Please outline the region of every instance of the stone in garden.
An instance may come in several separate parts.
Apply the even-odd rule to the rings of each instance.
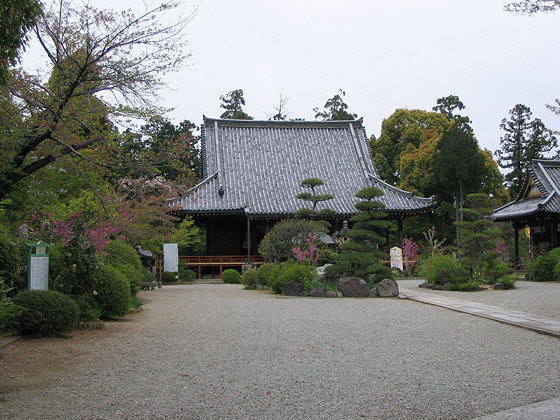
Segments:
[[[375,287],[371,289],[370,289],[369,293],[369,297],[377,297],[377,291]]]
[[[503,283],[497,283],[493,285],[493,289],[496,290],[504,290],[504,288],[505,288]]]
[[[326,293],[326,297],[330,298],[333,297],[338,297],[338,296],[337,292],[333,291],[327,291]]]
[[[318,276],[322,279],[324,279],[326,276],[326,269],[331,266],[333,265],[331,264],[325,264],[325,265],[318,267],[317,267],[316,271]]]
[[[294,282],[288,282],[283,284],[283,295],[290,296],[299,296],[303,289],[300,283]]]
[[[383,279],[375,288],[377,296],[382,297],[393,297],[398,296],[399,290],[397,282],[393,280],[389,279]]]
[[[447,283],[444,283],[441,290],[448,291],[450,291],[454,289],[454,284],[450,282],[445,282]]]
[[[323,287],[313,287],[309,292],[309,296],[318,297],[326,297],[327,290]]]
[[[366,282],[362,279],[354,277],[346,277],[340,279],[339,284],[339,289],[343,296],[348,297],[369,297],[369,290]]]

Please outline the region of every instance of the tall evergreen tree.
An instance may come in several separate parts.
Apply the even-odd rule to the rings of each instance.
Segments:
[[[512,197],[515,197],[521,190],[526,170],[532,159],[544,158],[545,154],[557,147],[557,139],[545,126],[539,118],[532,119],[532,113],[529,107],[522,104],[517,104],[510,112],[510,120],[503,119],[499,127],[505,132],[504,136],[500,138],[500,150],[496,151],[498,165],[502,168],[511,170],[505,176],[506,185],[509,189]]]
[[[221,114],[220,118],[225,119],[253,120],[253,117],[248,115],[242,108],[242,106],[245,106],[245,100],[243,96],[243,89],[238,89],[228,93],[224,96],[220,96],[221,102],[220,107],[226,110]]]
[[[434,176],[444,192],[453,198],[455,202],[456,221],[461,220],[461,211],[465,197],[468,193],[475,192],[481,185],[486,172],[485,159],[481,152],[470,128],[464,121],[458,120],[444,132],[438,144],[434,158]]]

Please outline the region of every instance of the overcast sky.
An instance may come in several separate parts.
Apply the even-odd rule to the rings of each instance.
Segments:
[[[516,104],[522,103],[530,107],[534,116],[542,119],[549,128],[560,129],[560,118],[544,107],[560,97],[560,12],[531,16],[519,16],[502,10],[508,0],[406,0],[392,1],[370,0],[202,0],[187,1],[180,7],[186,16],[199,6],[187,29],[189,65],[166,77],[170,89],[163,92],[161,105],[176,108],[169,116],[176,124],[186,118],[200,125],[203,116],[220,117],[219,97],[234,89],[243,89],[247,105],[245,110],[256,119],[267,119],[274,114],[281,93],[286,99],[290,118],[314,119],[313,107],[320,107],[341,88],[347,93],[344,99],[352,112],[363,118],[368,135],[379,135],[382,121],[399,108],[430,110],[438,98],[457,94],[466,106],[463,113],[471,118],[476,136],[481,146],[493,151],[499,148],[500,122]],[[140,0],[90,0],[90,4],[103,8],[143,5]]]

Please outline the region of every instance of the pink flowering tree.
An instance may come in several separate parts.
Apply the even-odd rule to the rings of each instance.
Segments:
[[[76,211],[67,215],[59,214],[57,218],[51,213],[40,213],[34,210],[31,214],[30,239],[38,241],[54,243],[55,247],[51,253],[50,270],[49,274],[51,287],[69,295],[81,296],[93,293],[94,271],[99,264],[99,257],[108,244],[111,237],[121,231],[121,227],[117,225],[118,220],[101,220],[94,217],[86,211]],[[120,219],[125,220],[121,214]]]
[[[306,245],[302,248],[298,246],[292,249],[294,256],[299,263],[303,265],[309,265],[314,266],[316,265],[321,254],[318,248],[317,243],[317,236],[311,233],[310,233],[306,241]]]
[[[402,248],[403,256],[403,262],[404,270],[407,275],[411,274],[417,265],[419,245],[413,241],[409,239],[404,239],[401,244]]]

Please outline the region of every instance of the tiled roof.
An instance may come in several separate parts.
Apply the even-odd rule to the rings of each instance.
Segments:
[[[520,219],[532,216],[538,213],[545,213],[560,214],[560,161],[556,160],[533,160],[530,167],[528,168],[524,188],[515,200],[495,210],[490,218],[495,221],[500,221]]]
[[[252,215],[289,215],[305,206],[306,202],[294,198],[297,194],[308,191],[298,185],[306,178],[320,178],[325,184],[316,189],[317,193],[334,195],[334,199],[318,204],[318,209],[327,207],[342,215],[355,214],[356,192],[367,186],[376,186],[386,193],[381,199],[389,213],[417,213],[425,211],[435,205],[435,199],[419,197],[391,186],[380,179],[372,161],[361,120],[324,122],[310,121],[263,121],[211,119],[204,117],[202,148],[204,181],[192,189],[186,197],[170,201],[170,205],[179,206],[186,213],[213,213],[236,212]]]

